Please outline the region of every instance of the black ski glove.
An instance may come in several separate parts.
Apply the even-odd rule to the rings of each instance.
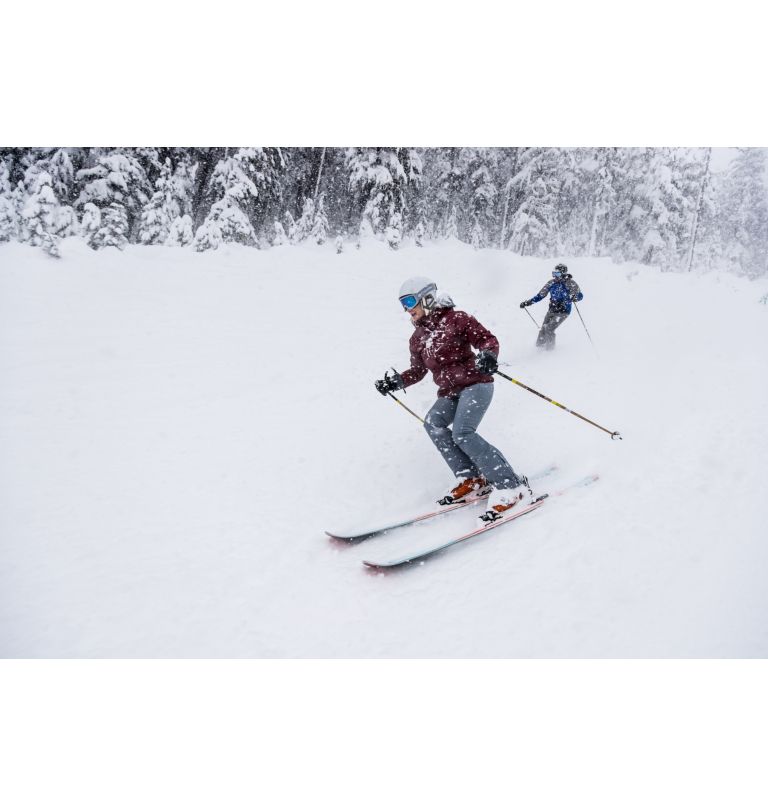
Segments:
[[[520,308],[524,308],[529,306],[533,303],[529,300],[527,300],[520,303]]]
[[[497,357],[490,351],[483,350],[476,356],[476,368],[481,372],[485,374],[494,374],[498,368]]]
[[[401,376],[397,371],[393,370],[394,375],[390,376],[386,371],[384,378],[375,382],[376,389],[384,396],[391,392],[405,388]]]

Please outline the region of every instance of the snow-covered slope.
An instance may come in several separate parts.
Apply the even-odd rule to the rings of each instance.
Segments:
[[[594,352],[575,314],[560,330],[554,354],[536,352],[534,325],[518,305],[546,282],[552,262],[453,244],[388,251],[378,242],[337,256],[330,247],[289,247],[264,252],[232,247],[205,255],[158,246],[95,252],[70,239],[59,262],[19,244],[0,245],[0,656],[454,657],[765,656],[768,650],[768,549],[766,513],[768,306],[759,304],[768,286],[726,275],[664,274],[655,269],[584,259],[567,261],[586,296],[580,307],[598,350]],[[428,274],[501,338],[504,371],[624,436],[622,443],[500,378],[482,430],[523,473],[557,461],[563,481],[597,470],[600,483],[558,500],[516,523],[401,573],[373,576],[360,563],[444,538],[474,521],[469,511],[351,547],[333,545],[323,529],[361,524],[429,502],[451,479],[419,423],[372,387],[387,367],[405,368],[410,325],[396,302],[397,288],[411,274]],[[422,415],[435,397],[428,377],[403,399]],[[539,322],[546,307],[529,308]]]

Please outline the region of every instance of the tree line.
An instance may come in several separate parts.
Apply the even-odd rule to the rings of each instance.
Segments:
[[[455,238],[478,249],[495,248],[533,256],[608,256],[617,261],[633,260],[671,270],[685,270],[695,266],[731,269],[755,278],[768,273],[768,196],[765,149],[739,149],[725,172],[710,171],[710,148],[481,148],[451,147],[249,148],[75,147],[72,148],[0,148],[0,241],[17,240],[39,246],[56,256],[60,238],[79,236],[95,249],[132,243],[175,245],[205,251],[231,241],[259,248],[306,242],[363,245],[367,239],[380,239],[396,250],[406,241],[422,246],[426,241]]]

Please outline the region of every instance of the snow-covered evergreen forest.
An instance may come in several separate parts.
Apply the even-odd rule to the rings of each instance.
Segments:
[[[59,238],[79,235],[94,249],[127,244],[165,244],[205,251],[230,241],[265,249],[308,241],[342,250],[375,237],[397,250],[405,241],[420,246],[427,240],[455,238],[479,248],[504,249],[522,256],[606,256],[618,261],[636,261],[674,271],[718,267],[756,278],[768,273],[768,192],[765,148],[740,148],[726,170],[715,172],[710,167],[711,148],[382,148],[163,148],[0,148],[0,241],[17,240],[41,247],[56,258]]]

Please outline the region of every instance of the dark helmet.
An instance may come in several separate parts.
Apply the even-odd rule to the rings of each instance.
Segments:
[[[568,275],[568,270],[566,265],[562,263],[558,263],[555,267],[552,273],[553,277],[558,279],[564,277]]]

